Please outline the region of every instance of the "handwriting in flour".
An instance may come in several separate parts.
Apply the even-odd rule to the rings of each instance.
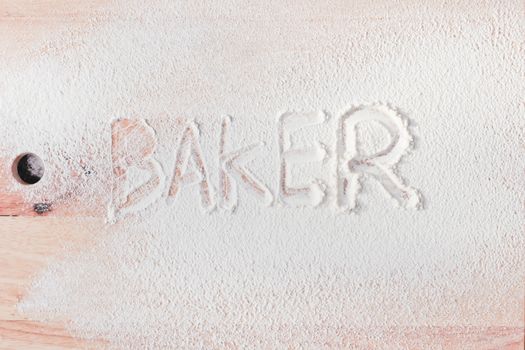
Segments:
[[[155,202],[159,197],[165,184],[165,177],[158,161],[152,158],[157,143],[154,130],[143,120],[126,120],[115,121],[112,125],[112,166],[114,179],[112,192],[113,196],[110,208],[109,218],[117,218],[144,209]],[[133,188],[129,188],[129,184],[139,184]]]
[[[219,172],[220,186],[219,197],[220,199],[219,204],[221,208],[232,210],[235,208],[238,202],[237,191],[237,187],[234,183],[234,178],[248,191],[254,194],[264,205],[271,205],[273,200],[273,196],[269,189],[246,168],[246,163],[255,158],[252,151],[262,147],[262,143],[255,143],[236,150],[229,150],[228,145],[229,132],[231,127],[231,117],[225,117],[222,122],[222,126],[219,149],[219,159],[220,167]]]
[[[218,192],[212,185],[200,142],[199,129],[193,121],[186,121],[181,129],[174,155],[174,168],[166,175],[160,162],[154,158],[158,140],[152,127],[144,120],[117,120],[112,125],[112,156],[114,180],[110,217],[115,219],[144,209],[164,196],[170,203],[176,200],[182,190],[190,186],[198,186],[201,206],[208,211],[218,207],[227,210],[234,210],[238,204],[238,189],[242,189],[267,206],[276,203],[271,191],[249,168],[248,163],[255,159],[257,151],[264,150],[263,143],[257,142],[233,149],[229,142],[232,123],[232,117],[226,117],[222,120],[218,153]],[[336,134],[335,190],[335,206],[349,213],[356,209],[362,181],[365,177],[375,179],[404,208],[420,208],[421,200],[418,190],[406,185],[402,178],[393,171],[395,167],[409,148],[412,140],[406,121],[392,108],[382,105],[354,107],[339,118]],[[319,179],[313,179],[310,183],[294,186],[291,180],[293,168],[305,163],[324,162],[328,156],[327,148],[320,144],[305,149],[292,145],[292,136],[301,129],[325,123],[324,113],[310,113],[288,112],[280,116],[278,123],[279,169],[279,184],[277,200],[282,204],[290,206],[318,206],[325,200],[328,186]],[[389,133],[390,144],[373,154],[364,154],[358,146],[360,142],[357,130],[358,124],[368,122],[378,123]]]
[[[175,199],[182,187],[195,184],[199,186],[201,201],[202,206],[206,209],[211,209],[214,204],[212,197],[211,188],[208,174],[198,137],[198,130],[193,123],[188,123],[184,129],[180,143],[177,149],[173,174],[167,197],[171,200]],[[194,165],[194,169],[189,169],[189,164],[191,160]]]

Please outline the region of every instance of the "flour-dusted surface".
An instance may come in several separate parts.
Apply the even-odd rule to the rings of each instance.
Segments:
[[[436,4],[432,1],[391,3],[297,2],[157,2],[146,4],[129,1],[93,5],[93,14],[78,27],[63,23],[48,30],[48,38],[24,38],[23,44],[15,42],[22,29],[13,26],[11,35],[0,34],[3,47],[7,48],[0,86],[3,149],[11,155],[31,151],[43,157],[47,174],[34,188],[12,183],[28,200],[58,203],[74,198],[105,216],[108,205],[111,219],[93,247],[65,255],[40,274],[18,306],[23,315],[36,320],[67,320],[70,331],[79,337],[107,339],[116,348],[427,348],[430,344],[447,348],[446,333],[466,334],[457,348],[478,350],[481,340],[472,329],[506,329],[482,341],[485,349],[521,339],[523,333],[523,286],[524,118],[525,83],[523,3],[495,1]],[[354,209],[342,210],[338,196],[341,116],[359,106],[382,106],[399,114],[408,134],[397,135],[371,121],[357,127],[358,148],[366,155],[386,148],[395,137],[407,142],[392,171],[411,198],[408,206],[373,176],[361,176]],[[126,118],[141,120],[136,128],[156,145],[141,145],[155,159],[164,191],[148,191],[152,200],[146,208],[133,202],[120,212],[114,208],[128,205],[114,195],[149,181],[142,168],[113,182],[115,153],[112,122]],[[311,157],[317,161],[287,169],[290,186],[310,185],[322,192],[292,205],[281,197],[280,167],[283,143],[280,122],[286,113],[312,113],[311,125],[294,132],[289,149],[310,149],[311,153],[292,152],[289,161]],[[203,160],[209,182],[209,202],[198,185],[174,190],[171,181],[183,136],[180,120],[189,121],[199,146],[194,161]],[[268,191],[251,193],[238,178],[229,179],[238,186],[236,202],[221,197],[221,139],[228,135],[224,153],[257,143],[257,153],[243,165]],[[229,133],[223,133],[225,116],[230,116]],[[425,336],[413,337],[410,332],[426,328]],[[133,151],[133,141],[124,150]]]

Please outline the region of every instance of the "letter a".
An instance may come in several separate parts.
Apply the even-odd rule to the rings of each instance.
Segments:
[[[176,153],[175,165],[171,185],[168,193],[168,197],[175,199],[181,188],[189,185],[198,184],[200,189],[201,203],[204,209],[211,210],[214,206],[208,174],[200,146],[198,139],[198,130],[195,124],[191,121],[184,129],[179,146]],[[191,159],[194,166],[194,171],[187,170]]]

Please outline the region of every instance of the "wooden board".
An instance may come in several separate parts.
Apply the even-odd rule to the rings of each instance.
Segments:
[[[11,172],[13,155],[0,153],[0,349],[80,349],[103,348],[105,344],[104,340],[92,341],[80,340],[69,334],[65,327],[67,320],[62,323],[41,323],[28,320],[17,311],[16,305],[23,296],[34,277],[54,259],[59,258],[66,248],[84,249],[90,246],[94,238],[90,228],[103,224],[104,217],[81,218],[71,219],[78,215],[73,200],[53,208],[52,212],[38,213],[35,209],[35,203],[26,202],[21,194],[10,190],[10,182],[15,181]],[[0,49],[15,60],[18,53],[39,52],[54,49],[44,46],[46,36],[55,35],[62,27],[73,33],[87,25],[90,19],[104,20],[105,7],[111,2],[99,0],[88,1],[52,0],[41,1],[27,0],[0,0]],[[407,349],[499,349],[516,350],[524,348],[524,327],[486,325],[486,327],[471,327],[465,326],[437,327],[395,328],[384,331],[390,333],[393,342],[405,344]],[[366,339],[370,329],[352,329],[348,331],[349,341],[367,345],[371,349],[375,348],[374,340]],[[361,0],[354,3],[356,16],[369,16],[370,10],[367,1]],[[380,18],[389,12],[380,12],[371,17]],[[29,47],[37,49],[31,51]]]
[[[90,235],[89,230],[82,230],[78,223],[66,218],[42,218],[26,216],[14,217],[2,216],[0,220],[0,282],[0,349],[64,349],[97,347],[101,343],[93,342],[84,342],[74,338],[64,329],[64,324],[44,324],[27,320],[18,313],[16,306],[30,284],[33,277],[46,266],[51,259],[59,257],[65,246],[69,244],[85,246],[89,246]]]
[[[64,210],[60,206],[55,210],[40,214],[33,210],[33,203],[27,203],[19,193],[12,193],[7,190],[9,181],[16,181],[8,171],[11,167],[4,162],[2,181],[0,188],[0,252],[0,320],[0,349],[80,349],[103,348],[105,344],[104,340],[92,341],[83,341],[69,334],[65,327],[66,319],[63,324],[34,322],[19,314],[16,305],[24,295],[33,278],[54,259],[59,259],[63,251],[80,250],[88,248],[95,238],[92,232],[97,232],[96,227],[103,226],[103,218],[79,218],[79,212]],[[430,348],[451,349],[500,349],[515,350],[522,349],[524,345],[524,329],[520,327],[488,326],[486,327],[438,327],[394,328],[383,331],[390,335],[392,342],[398,344],[406,344],[406,349],[426,349]],[[379,349],[368,336],[372,329],[347,329],[348,343],[364,344],[371,349]],[[67,202],[60,205],[68,206]]]

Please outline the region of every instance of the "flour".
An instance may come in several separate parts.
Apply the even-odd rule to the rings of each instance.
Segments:
[[[7,154],[35,153],[45,161],[45,177],[32,187],[13,182],[10,188],[34,203],[53,203],[52,209],[73,199],[94,210],[102,222],[110,216],[94,246],[53,261],[35,279],[17,308],[27,318],[43,321],[65,321],[72,334],[83,338],[108,340],[109,346],[120,349],[199,348],[426,348],[435,335],[414,339],[405,336],[424,327],[450,329],[523,326],[523,168],[524,111],[523,10],[520,1],[440,4],[433,1],[371,4],[280,2],[155,2],[128,1],[108,6],[105,21],[92,21],[80,34],[55,36],[42,45],[58,48],[34,55],[34,48],[20,50],[19,59],[2,58],[4,75],[0,82],[0,113],[6,127],[0,130]],[[124,125],[140,136],[116,143],[114,129]],[[475,335],[460,348],[479,349]],[[371,158],[385,156],[373,171]],[[487,340],[494,348],[502,339]]]

